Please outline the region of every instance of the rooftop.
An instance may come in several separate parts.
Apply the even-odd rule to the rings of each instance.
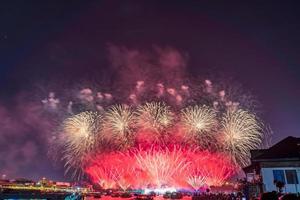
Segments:
[[[253,161],[268,160],[279,160],[277,159],[286,160],[300,160],[300,138],[290,136],[286,138],[277,143],[268,149],[256,150],[251,151],[251,160]]]

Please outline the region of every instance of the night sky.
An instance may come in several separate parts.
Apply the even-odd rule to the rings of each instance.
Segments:
[[[214,77],[213,75],[225,77],[241,84],[243,88],[252,93],[260,103],[263,120],[270,125],[274,133],[272,141],[274,143],[290,135],[300,137],[300,22],[300,2],[286,1],[272,4],[266,1],[252,1],[248,4],[227,1],[221,4],[211,1],[83,1],[64,1],[23,1],[0,1],[0,8],[0,130],[0,174],[4,173],[13,178],[22,176],[37,179],[43,176],[64,180],[62,166],[53,166],[47,156],[46,146],[40,143],[45,137],[41,130],[50,125],[30,115],[32,107],[28,108],[27,98],[28,94],[35,97],[36,88],[63,83],[62,87],[90,80],[113,82],[114,71],[109,68],[107,49],[111,44],[136,49],[150,49],[154,46],[169,46],[187,54],[188,58],[187,69],[189,74]]]

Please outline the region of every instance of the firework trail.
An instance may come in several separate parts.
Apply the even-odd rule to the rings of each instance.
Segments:
[[[206,180],[206,176],[199,171],[195,171],[197,172],[193,172],[187,176],[187,180],[186,180],[189,185],[195,190],[199,190],[198,189],[205,186],[207,181]]]
[[[180,149],[175,148],[172,150],[168,149],[154,148],[154,147],[149,150],[145,151],[140,151],[142,150],[137,151],[135,155],[137,164],[140,168],[147,172],[150,178],[151,182],[155,184],[159,189],[163,185],[165,185],[173,181],[173,177],[183,173],[189,164],[188,160],[185,159],[184,155]]]
[[[206,184],[209,186],[222,186],[225,182],[227,180],[237,171],[236,166],[232,163],[228,157],[222,153],[223,154],[212,154],[210,152],[205,160],[205,164],[203,163],[202,173],[205,174],[206,178]]]
[[[136,160],[134,155],[126,153],[117,152],[114,153],[98,156],[90,162],[88,167],[85,169],[86,173],[90,176],[93,182],[99,184],[102,188],[111,189],[116,188],[120,188],[125,191],[128,187],[132,186],[135,188],[141,188],[151,183],[148,176],[146,172],[138,168]]]
[[[191,164],[188,166],[186,175],[183,177],[185,177],[185,181],[195,190],[197,190],[202,187],[207,186],[207,180],[206,182],[207,176],[208,175],[204,173],[203,169],[203,165],[206,165],[207,158],[209,157],[207,152],[201,152],[200,156],[195,156],[195,154],[192,154],[190,160],[191,160]]]
[[[114,188],[116,183],[115,176],[116,178],[116,176],[113,171],[112,172],[111,166],[107,167],[97,165],[95,166],[89,167],[85,169],[85,172],[90,175],[91,178],[92,176],[92,181],[95,183],[99,184],[102,188]]]
[[[116,152],[112,153],[107,153],[96,156],[88,165],[85,170],[87,174],[91,177],[95,183],[97,183],[104,188],[120,188],[125,191],[129,187],[132,185],[134,178],[136,169],[135,168],[135,162],[134,157],[129,154],[127,154],[120,152]]]
[[[206,185],[211,186],[223,186],[226,181],[227,180],[235,174],[236,170],[229,162],[229,164],[219,163],[217,161],[217,164],[212,164],[207,167],[203,170],[203,173],[206,178]]]
[[[199,152],[199,156],[195,157],[191,162],[192,162],[188,169],[189,171],[186,181],[196,190],[201,187],[220,186],[224,184],[226,180],[227,180],[237,171],[236,166],[231,163],[230,159],[226,155],[217,153],[211,153],[207,151],[203,152]]]
[[[239,109],[233,112],[229,111],[224,114],[223,118],[221,123],[223,130],[221,138],[222,143],[224,146],[224,151],[228,151],[234,161],[242,166],[246,166],[249,162],[250,152],[251,149],[257,149],[260,145],[262,141],[263,134],[262,130],[263,130],[262,124],[260,123],[255,115],[247,111]]]
[[[148,185],[159,188],[165,186],[185,187],[189,185],[196,190],[201,187],[220,186],[237,171],[235,167],[226,156],[222,154],[210,153],[206,151],[197,151],[190,149],[185,149],[174,146],[171,148],[152,147],[151,149],[135,149],[126,153],[120,152],[105,154],[98,156],[89,163],[90,164],[85,170],[90,176],[94,182],[99,184],[104,188],[120,188],[125,191],[128,187],[138,188],[142,188]]]

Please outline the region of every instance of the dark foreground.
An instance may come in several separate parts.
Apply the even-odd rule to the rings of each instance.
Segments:
[[[28,190],[20,189],[2,189],[0,192],[0,200],[5,199],[38,199],[53,200],[76,199],[83,199],[83,196],[79,194],[74,194],[70,192],[58,191],[45,191],[33,189]]]
[[[65,200],[63,199],[70,200],[94,200],[98,199],[105,200],[168,200],[161,196],[150,197],[144,196],[143,197],[133,196],[128,198],[116,197],[107,196],[87,195],[74,194],[66,193],[11,193],[9,194],[0,194],[0,199],[37,199],[58,200]],[[185,200],[238,200],[242,198],[233,198],[232,196],[228,195],[221,194],[215,195],[216,194],[211,194],[209,195],[203,195],[195,197],[185,196],[184,196],[180,199]]]
[[[68,199],[73,200],[77,199],[79,200],[83,199],[83,196],[78,194],[74,194],[57,192],[38,193],[30,192],[16,192],[14,193],[5,193],[0,194],[0,200],[9,199],[36,199],[55,200],[63,200]]]
[[[104,200],[179,200],[177,199],[186,200],[246,200],[246,198],[242,196],[236,196],[232,194],[214,194],[210,193],[191,196],[187,196],[173,197],[175,196],[169,198],[164,195],[154,196],[147,195],[143,195],[133,196],[135,195],[127,196],[114,196],[112,193],[112,196],[108,196],[102,195],[102,196],[98,193],[79,194],[75,193],[61,192],[43,192],[43,193],[36,191],[24,192],[23,190],[22,192],[14,191],[15,192],[4,193],[0,193],[0,200],[9,199],[13,200],[14,199],[20,199],[27,200],[25,199],[46,200],[95,200],[99,199]],[[299,200],[300,198],[296,197],[296,195],[290,195],[292,194],[282,196],[278,198],[278,196],[273,193],[265,193],[259,198],[250,198],[250,200]]]

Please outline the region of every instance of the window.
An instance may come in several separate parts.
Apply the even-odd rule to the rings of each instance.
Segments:
[[[286,177],[287,183],[288,184],[298,184],[298,179],[297,175],[296,170],[285,170]]]
[[[284,171],[282,170],[273,170],[273,173],[274,181],[280,181],[284,183],[285,184],[286,183],[285,180]]]

